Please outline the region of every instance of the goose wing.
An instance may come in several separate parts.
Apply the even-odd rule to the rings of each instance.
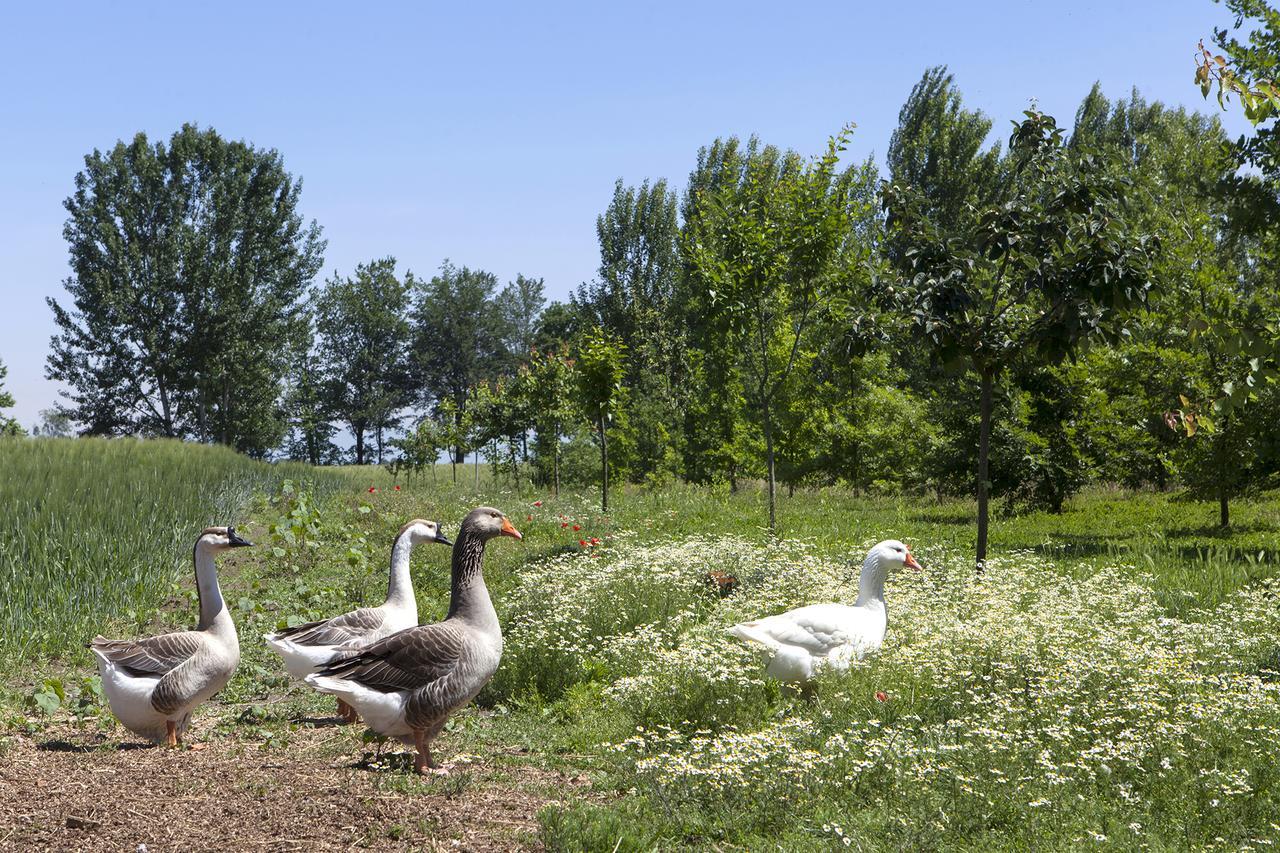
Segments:
[[[182,631],[136,640],[109,640],[99,635],[87,646],[133,676],[165,676],[190,658],[201,648],[202,636],[198,631]]]
[[[286,639],[300,646],[335,646],[361,642],[384,625],[387,616],[382,608],[361,608],[327,620],[321,620],[290,627],[277,631],[273,636],[277,639]]]
[[[463,655],[464,637],[460,629],[445,623],[437,623],[411,628],[395,633],[360,650],[358,654],[327,666],[318,674],[354,681],[372,689],[387,692],[416,689],[446,677],[454,670]]]
[[[773,642],[765,645],[781,644],[801,648],[816,656],[824,656],[850,641],[851,616],[849,607],[836,604],[819,604],[800,608],[780,614],[744,623],[736,627],[747,630],[736,632],[748,639],[767,638]]]

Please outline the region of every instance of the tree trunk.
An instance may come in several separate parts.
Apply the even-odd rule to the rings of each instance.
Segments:
[[[605,420],[602,416],[599,421],[601,443],[602,461],[602,512],[608,512],[608,507],[607,497],[608,495],[608,468],[607,435],[605,427]]]
[[[1214,437],[1215,445],[1216,467],[1219,473],[1218,477],[1219,525],[1224,530],[1230,526],[1228,480],[1229,476],[1226,468],[1228,431],[1230,427],[1230,416],[1224,416],[1218,434]]]
[[[364,465],[364,429],[362,428],[353,428],[353,432],[355,437],[356,465]]]
[[[221,392],[221,419],[220,442],[226,446],[233,446],[231,431],[231,398],[229,386],[224,383]]]
[[[775,467],[770,406],[767,401],[764,406],[764,416],[763,420],[766,445],[769,528],[771,534],[777,536],[776,517],[776,490]]]
[[[477,493],[479,492],[479,476],[480,462],[479,447],[477,447],[475,451],[473,469],[474,467],[474,488]]]
[[[983,571],[987,554],[989,515],[989,451],[992,411],[992,401],[994,374],[990,368],[983,368],[981,375],[979,459],[978,464],[978,518],[976,563],[978,574]]]
[[[738,483],[736,473],[737,465],[735,460],[731,460],[729,466],[729,474],[731,494],[738,493]]]
[[[554,496],[558,498],[560,487],[560,454],[559,427],[558,424],[556,430],[553,436],[553,474]]]

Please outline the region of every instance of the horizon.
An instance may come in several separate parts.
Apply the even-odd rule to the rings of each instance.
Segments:
[[[1232,137],[1249,130],[1240,112],[1203,100],[1193,82],[1195,43],[1232,21],[1221,5],[1198,2],[1076,5],[1064,10],[1006,1],[980,14],[941,3],[867,11],[816,3],[819,12],[779,20],[769,5],[681,8],[667,3],[638,9],[581,7],[549,14],[525,7],[435,12],[402,4],[356,15],[335,4],[225,7],[210,21],[199,10],[138,3],[127,12],[84,4],[59,9],[19,8],[1,66],[14,94],[0,147],[5,197],[0,213],[8,278],[1,287],[0,355],[16,405],[4,411],[28,429],[60,398],[43,370],[54,325],[45,297],[66,301],[62,283],[68,274],[63,205],[86,154],[145,132],[152,142],[163,140],[188,121],[281,153],[287,169],[304,183],[298,210],[321,225],[329,245],[316,284],[374,258],[395,255],[400,269],[429,277],[444,260],[493,272],[502,284],[521,274],[545,279],[548,300],[563,300],[598,268],[595,223],[619,178],[629,185],[662,178],[681,191],[699,148],[718,137],[751,136],[810,156],[847,122],[858,124],[847,157],[882,161],[900,106],[927,67],[947,64],[968,106],[993,120],[992,139],[1001,139],[1032,99],[1066,128],[1095,80],[1112,101],[1136,89],[1146,98],[1220,117]],[[1005,69],[1029,69],[1010,82]]]

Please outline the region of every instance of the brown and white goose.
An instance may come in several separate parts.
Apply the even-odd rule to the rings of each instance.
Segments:
[[[438,736],[449,716],[470,701],[493,676],[502,654],[502,638],[498,618],[483,580],[482,565],[486,542],[500,535],[523,538],[505,515],[496,509],[481,506],[467,514],[453,547],[450,611],[442,622],[412,627],[366,646],[352,657],[335,662],[305,680],[318,690],[336,695],[355,709],[373,731],[416,745],[415,771],[423,773],[425,768],[447,773],[431,758],[430,743]]]
[[[332,618],[289,627],[264,636],[266,643],[283,657],[287,670],[292,677],[301,679],[340,658],[348,656],[353,652],[339,651],[366,645],[418,624],[417,604],[412,585],[410,562],[413,545],[424,542],[437,542],[447,545],[452,544],[440,531],[436,521],[414,519],[403,526],[393,542],[390,561],[388,594],[384,603],[377,607],[361,608]],[[356,722],[356,713],[339,696],[338,715],[348,722]]]
[[[170,746],[178,746],[194,709],[226,686],[239,663],[240,651],[236,630],[220,592],[214,557],[228,549],[252,545],[229,527],[211,527],[204,530],[192,549],[199,602],[199,622],[195,630],[170,633],[137,640],[108,640],[100,635],[87,645],[97,658],[104,692],[115,716],[133,733],[157,743],[164,741]]]

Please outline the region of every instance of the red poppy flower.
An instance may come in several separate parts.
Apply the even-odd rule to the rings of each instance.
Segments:
[[[586,540],[579,540],[579,545],[582,547],[586,547],[587,545],[588,544]]]
[[[541,507],[543,502],[541,500],[533,502],[533,506],[537,507]]]
[[[400,491],[401,489],[402,488],[398,485],[395,485],[394,488],[395,491]]]
[[[532,515],[530,514],[526,516],[526,520],[531,521],[532,519]]]
[[[562,522],[562,529],[565,528],[569,527],[569,526],[568,522]]]
[[[579,525],[574,524],[572,529],[576,532],[580,530],[580,525]]]
[[[878,691],[874,694],[876,701],[881,702],[887,702],[889,698],[887,694],[883,691]]]
[[[377,491],[376,487],[370,486],[367,492],[371,494],[376,492]]]
[[[596,537],[592,537],[590,540],[591,545],[595,546],[600,544],[600,540]]]

